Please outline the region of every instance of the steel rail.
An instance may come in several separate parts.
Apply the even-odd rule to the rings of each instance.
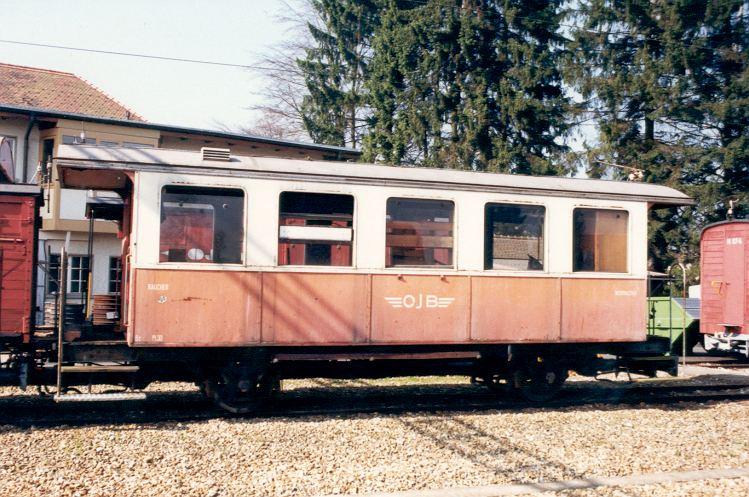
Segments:
[[[78,406],[52,406],[52,400],[44,397],[0,397],[0,424],[21,428],[38,427],[72,427],[77,426],[198,422],[213,419],[260,419],[351,416],[367,414],[405,415],[537,410],[542,409],[555,410],[594,405],[603,407],[649,406],[720,401],[749,401],[749,383],[746,384],[726,385],[606,387],[572,387],[564,389],[558,399],[540,405],[503,397],[479,387],[447,388],[436,386],[423,392],[425,388],[383,387],[365,387],[354,393],[350,388],[343,397],[339,388],[322,389],[314,388],[288,391],[269,401],[268,405],[251,415],[239,416],[228,413],[216,407],[197,392],[151,393],[146,400],[101,404],[87,404],[85,412]]]

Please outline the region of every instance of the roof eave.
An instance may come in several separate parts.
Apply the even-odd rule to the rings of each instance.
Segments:
[[[334,153],[339,157],[343,154],[358,157],[362,154],[360,150],[344,147],[284,140],[266,137],[187,127],[130,120],[118,119],[65,112],[52,109],[48,109],[0,104],[0,112],[13,113],[23,115],[33,115],[39,117],[76,120],[96,123],[130,127],[177,133],[208,136],[230,140],[248,141],[283,147],[314,150],[323,152]]]
[[[284,171],[266,171],[231,169],[175,164],[145,164],[137,162],[129,162],[56,157],[55,161],[59,168],[83,169],[105,169],[121,171],[145,171],[167,173],[210,174],[229,177],[276,177],[287,180],[319,182],[346,182],[350,184],[371,184],[385,186],[393,186],[471,191],[486,191],[547,196],[576,197],[644,202],[652,206],[674,207],[694,204],[694,200],[689,198],[666,197],[653,195],[587,191],[581,190],[563,190],[533,187],[502,185],[492,185],[407,179],[359,177],[331,174],[326,175],[297,173]]]

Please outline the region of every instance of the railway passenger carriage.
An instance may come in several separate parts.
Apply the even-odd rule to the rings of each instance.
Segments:
[[[532,177],[427,169],[231,156],[227,150],[203,149],[203,153],[76,146],[62,146],[55,161],[62,187],[117,191],[124,199],[119,220],[124,266],[121,328],[125,342],[110,346],[104,355],[91,339],[67,344],[63,362],[84,365],[105,358],[127,366],[137,364],[142,381],[170,375],[192,377],[228,409],[245,410],[281,376],[332,375],[400,374],[463,367],[473,376],[491,385],[505,381],[536,399],[560,386],[569,368],[590,373],[598,353],[645,355],[654,346],[646,340],[647,225],[649,208],[692,203],[683,193],[659,185],[551,177]]]

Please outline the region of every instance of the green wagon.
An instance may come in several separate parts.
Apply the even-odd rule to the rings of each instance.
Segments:
[[[686,345],[687,355],[691,354],[693,348],[700,340],[699,326],[700,312],[700,299],[692,298],[680,298],[664,296],[665,297],[650,297],[648,307],[649,311],[648,328],[648,334],[668,338],[671,344],[671,353],[675,355],[682,355],[682,331],[686,329]]]

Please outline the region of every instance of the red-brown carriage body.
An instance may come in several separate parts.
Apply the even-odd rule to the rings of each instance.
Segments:
[[[40,195],[40,188],[30,185],[0,184],[0,339],[18,339],[28,344],[33,329],[35,309],[34,298],[34,290],[36,255],[38,232],[38,202]]]
[[[705,344],[708,349],[718,348],[738,352],[749,355],[749,276],[749,220],[731,220],[710,225],[703,230],[701,238],[701,307],[700,330],[706,337]]]

